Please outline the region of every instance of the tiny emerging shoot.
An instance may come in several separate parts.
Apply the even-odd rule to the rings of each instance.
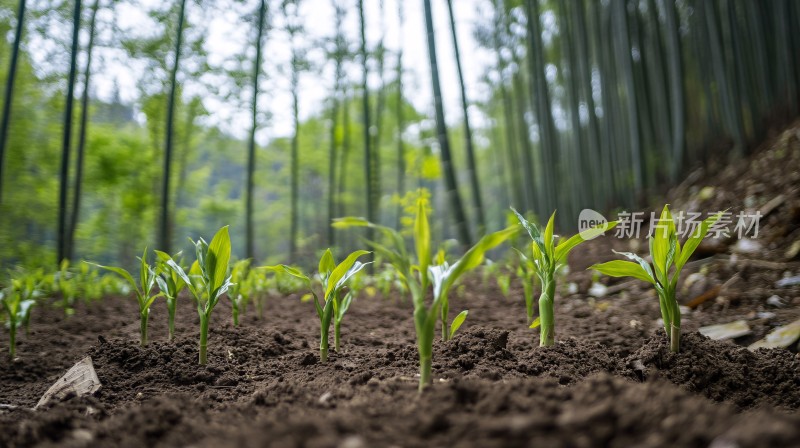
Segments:
[[[320,320],[320,359],[322,363],[328,360],[330,323],[334,321],[335,332],[334,339],[334,348],[338,353],[340,346],[340,328],[341,322],[352,301],[352,292],[348,292],[345,296],[341,297],[344,287],[351,278],[368,264],[356,260],[370,251],[359,250],[352,253],[343,261],[337,265],[329,248],[320,259],[318,270],[322,285],[324,302],[320,304],[319,298],[312,286],[311,278],[295,268],[285,265],[270,266],[265,268],[273,271],[284,272],[303,281],[312,294],[315,309]]]
[[[235,327],[239,327],[239,319],[240,313],[243,313],[250,294],[250,285],[247,281],[250,270],[251,259],[245,259],[234,262],[231,272],[231,285],[226,296],[231,300],[232,308],[232,320]]]
[[[78,293],[78,286],[73,275],[69,270],[70,265],[69,260],[65,259],[59,264],[59,269],[54,276],[54,285],[61,295],[60,305],[64,311],[66,316],[70,316],[74,314],[74,306]]]
[[[207,344],[209,323],[212,311],[218,302],[220,297],[227,292],[231,285],[231,279],[228,275],[228,267],[231,254],[231,246],[228,225],[217,231],[209,244],[203,238],[193,241],[197,259],[190,269],[189,275],[172,259],[166,260],[167,266],[174,272],[181,277],[189,290],[197,306],[200,323],[199,365],[207,365]]]
[[[174,340],[174,321],[178,295],[186,286],[184,279],[168,266],[168,261],[174,259],[170,255],[164,252],[156,250],[158,275],[156,281],[166,300],[168,312],[168,339],[170,342]],[[181,254],[176,254],[176,257]]]
[[[140,345],[144,347],[148,343],[147,330],[150,308],[156,298],[164,294],[160,292],[154,295],[151,292],[155,284],[157,275],[147,262],[147,248],[140,259],[140,270],[139,285],[134,279],[132,275],[125,269],[118,267],[105,266],[93,263],[90,264],[115,273],[122,277],[130,286],[135,293],[139,307],[140,319]]]
[[[529,221],[518,212],[512,208],[519,221],[527,231],[532,239],[531,248],[533,267],[541,282],[542,290],[539,300],[539,317],[530,324],[530,328],[540,327],[540,346],[552,346],[555,342],[554,304],[556,285],[556,273],[560,266],[567,262],[567,257],[570,251],[586,240],[595,237],[616,226],[617,222],[612,222],[583,231],[569,238],[562,238],[557,245],[554,233],[554,226],[555,212],[551,215],[543,233],[538,225]],[[529,319],[533,315],[529,314]]]
[[[677,285],[681,271],[692,254],[706,236],[710,228],[720,217],[722,212],[704,219],[682,246],[678,240],[675,224],[667,205],[665,205],[653,233],[649,240],[650,253],[653,261],[652,265],[634,253],[614,252],[634,261],[614,260],[589,267],[611,277],[621,277],[630,276],[652,284],[657,292],[665,331],[670,342],[670,352],[678,353],[680,347],[681,325],[681,312],[676,296]]]

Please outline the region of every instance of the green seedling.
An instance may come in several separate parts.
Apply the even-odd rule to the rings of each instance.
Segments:
[[[232,308],[232,320],[235,327],[239,327],[239,315],[244,312],[250,293],[249,285],[246,281],[250,270],[251,259],[246,259],[235,262],[231,270],[231,285],[226,296],[231,300]]]
[[[370,253],[369,251],[359,250],[352,253],[343,261],[337,265],[329,248],[320,259],[318,270],[322,286],[324,302],[320,304],[319,297],[312,286],[311,278],[295,268],[285,265],[269,266],[264,268],[272,271],[283,272],[301,280],[311,292],[315,308],[320,321],[320,362],[326,362],[328,358],[330,325],[333,320],[335,324],[334,347],[338,353],[340,346],[340,328],[341,322],[352,301],[352,294],[349,292],[342,297],[342,292],[349,279],[362,269],[368,264],[357,261],[359,257]]]
[[[231,243],[227,225],[217,231],[209,244],[203,238],[193,241],[197,258],[190,269],[189,276],[171,257],[166,262],[167,266],[184,281],[196,304],[200,322],[199,365],[207,365],[207,346],[209,322],[213,309],[217,304],[221,296],[227,292],[231,285],[231,279],[228,273],[228,267],[231,255]]]
[[[156,250],[157,262],[157,274],[156,281],[161,291],[165,297],[168,311],[168,339],[171,343],[174,339],[174,322],[177,305],[177,299],[180,292],[186,287],[186,283],[182,277],[168,266],[168,261],[174,259],[170,255],[164,252]],[[176,254],[176,258],[181,254]]]
[[[369,227],[381,231],[389,241],[388,246],[374,241],[369,243],[373,248],[393,265],[398,275],[411,293],[414,306],[414,319],[420,365],[420,375],[419,390],[421,391],[431,383],[432,350],[436,324],[440,321],[442,325],[442,336],[446,339],[452,336],[464,322],[467,313],[462,312],[447,326],[447,314],[443,312],[449,291],[461,275],[482,264],[485,252],[497,246],[517,231],[517,226],[484,236],[478,243],[467,251],[464,256],[452,265],[441,263],[432,266],[431,235],[426,211],[427,201],[423,196],[417,200],[417,210],[413,226],[416,260],[408,252],[402,235],[394,229],[372,223],[362,218],[349,217],[336,220],[333,225],[340,228],[355,227]],[[432,285],[434,289],[433,298],[430,304],[426,303],[426,295]]]
[[[69,260],[64,259],[59,265],[59,269],[54,276],[54,286],[61,295],[61,300],[59,304],[67,316],[73,315],[75,311],[74,306],[78,293],[78,286],[73,275],[69,270]]]
[[[0,302],[6,315],[5,325],[9,330],[9,357],[13,360],[16,356],[16,343],[17,329],[22,326],[28,328],[30,320],[30,312],[35,302],[33,298],[36,290],[34,284],[20,279],[12,279],[11,285],[4,290],[0,292]]]
[[[125,269],[118,267],[105,266],[93,263],[91,264],[102,269],[110,271],[120,276],[128,283],[135,293],[139,307],[140,319],[140,345],[144,347],[148,341],[148,336],[147,332],[150,308],[154,301],[164,293],[151,294],[156,281],[157,276],[153,269],[147,262],[147,248],[139,259],[140,263],[140,270],[139,283],[136,282],[131,274]]]
[[[270,285],[276,283],[274,278],[269,279],[261,273],[262,269],[257,268],[255,269],[251,269],[245,279],[245,287],[256,306],[257,319],[262,320],[267,297],[270,289]]]
[[[515,253],[519,256],[519,264],[516,270],[517,276],[522,280],[523,292],[526,308],[527,324],[530,325],[534,322],[535,307],[534,296],[534,289],[537,277],[536,272],[536,268],[533,261],[520,251],[515,249]]]
[[[714,215],[701,222],[682,246],[678,240],[674,221],[667,205],[665,205],[649,242],[650,253],[653,261],[652,265],[634,253],[614,252],[634,261],[614,260],[589,267],[611,277],[633,277],[651,283],[657,291],[665,331],[670,341],[670,352],[678,353],[680,347],[681,325],[681,314],[676,295],[677,285],[681,271],[692,254],[706,236],[710,228],[720,217],[722,212]]]
[[[562,238],[557,245],[554,233],[554,226],[555,212],[551,215],[543,233],[538,225],[529,221],[518,212],[512,208],[519,221],[528,232],[532,240],[531,248],[533,267],[542,285],[542,290],[539,300],[539,316],[530,324],[530,328],[540,327],[540,346],[552,346],[555,342],[554,304],[556,285],[556,272],[562,265],[566,263],[569,252],[583,242],[593,238],[616,226],[617,222],[610,222],[606,224],[588,229],[569,238]]]

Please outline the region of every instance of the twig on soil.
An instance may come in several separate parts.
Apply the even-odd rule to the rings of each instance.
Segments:
[[[686,306],[692,309],[696,308],[703,303],[711,299],[715,298],[737,280],[739,279],[739,274],[734,274],[730,279],[720,286],[713,287],[709,290],[691,300]]]

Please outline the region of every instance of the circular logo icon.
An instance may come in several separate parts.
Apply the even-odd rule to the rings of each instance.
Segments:
[[[596,211],[591,209],[584,209],[579,213],[578,227],[579,233],[584,240],[591,240],[603,234],[608,229],[608,221],[603,215]]]

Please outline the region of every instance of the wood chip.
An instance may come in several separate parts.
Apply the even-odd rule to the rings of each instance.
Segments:
[[[34,410],[54,399],[58,400],[63,398],[72,393],[78,396],[90,395],[100,389],[101,384],[93,366],[91,357],[87,356],[77,363],[70,369],[46,391],[34,408]]]
[[[800,320],[797,320],[787,325],[783,326],[777,328],[771,332],[764,338],[752,344],[747,348],[750,350],[755,350],[759,348],[784,348],[788,347],[800,338]]]

